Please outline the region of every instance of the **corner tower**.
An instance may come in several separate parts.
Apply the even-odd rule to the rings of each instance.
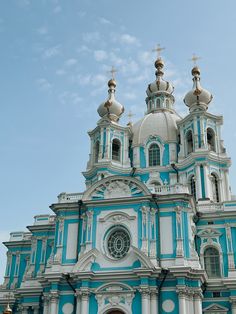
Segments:
[[[217,203],[231,200],[228,178],[228,171],[231,163],[230,159],[227,155],[221,137],[221,126],[223,122],[222,116],[214,115],[208,112],[208,108],[213,98],[212,94],[201,86],[200,81],[200,69],[196,66],[192,69],[193,81],[193,88],[185,96],[184,101],[189,110],[189,114],[183,119],[177,123],[180,131],[180,151],[178,157],[179,165],[180,169],[185,168],[185,170],[180,172],[180,177],[182,182],[189,185],[190,190],[196,201],[213,202]]]
[[[86,185],[87,187],[99,180],[111,175],[122,174],[130,173],[129,145],[130,141],[131,131],[129,126],[123,126],[119,124],[119,120],[124,111],[124,106],[116,100],[115,95],[116,82],[113,76],[108,82],[108,97],[98,108],[98,113],[100,117],[96,128],[88,132],[91,141],[90,156],[86,170],[83,174],[86,179]],[[114,69],[111,70],[112,74],[114,73]]]

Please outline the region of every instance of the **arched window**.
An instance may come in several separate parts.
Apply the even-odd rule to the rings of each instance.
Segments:
[[[212,190],[213,200],[214,202],[218,202],[220,201],[219,194],[219,190],[218,179],[216,175],[214,174],[212,174]]]
[[[170,109],[170,104],[169,99],[166,99],[166,108],[169,109]]]
[[[192,175],[190,179],[190,191],[195,200],[196,200],[196,188],[195,177]]]
[[[193,152],[193,140],[192,131],[188,131],[186,135],[187,147],[187,154],[189,154]]]
[[[160,108],[161,106],[160,98],[157,98],[156,101],[156,108]]]
[[[120,161],[121,145],[119,140],[115,139],[112,142],[112,160]]]
[[[158,145],[156,144],[151,144],[151,146],[149,148],[149,164],[150,168],[152,166],[156,166],[160,165],[160,149]]]
[[[97,163],[98,162],[99,154],[99,148],[100,144],[98,140],[95,144],[94,151],[94,162]]]
[[[215,135],[214,131],[210,128],[208,128],[207,131],[207,139],[208,149],[212,151],[216,151],[215,146]]]
[[[209,247],[205,250],[204,255],[204,263],[205,269],[209,278],[217,278],[221,277],[220,264],[220,258],[219,253],[217,249],[213,247]]]

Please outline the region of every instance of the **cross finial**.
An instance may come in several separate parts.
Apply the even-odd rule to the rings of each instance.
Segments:
[[[197,64],[197,60],[201,59],[201,57],[199,57],[194,53],[193,52],[192,58],[189,60],[193,62],[194,66]]]
[[[157,58],[160,58],[161,50],[162,52],[165,48],[160,46],[160,44],[157,44],[157,47],[152,50],[153,51],[157,53]]]
[[[114,66],[112,66],[110,71],[107,72],[112,74],[111,75],[111,76],[114,81],[115,77],[115,74],[117,71]]]
[[[131,120],[134,115],[131,110],[130,110],[127,115],[129,119],[129,122],[131,122]]]

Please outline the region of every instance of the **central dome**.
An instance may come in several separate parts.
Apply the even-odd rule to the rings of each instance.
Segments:
[[[181,118],[176,113],[168,111],[158,111],[160,112],[150,113],[144,116],[143,118],[133,125],[132,129],[133,133],[133,146],[139,145],[143,145],[147,141],[150,136],[157,136],[161,138],[165,142],[176,142],[178,138],[178,132],[177,123]]]

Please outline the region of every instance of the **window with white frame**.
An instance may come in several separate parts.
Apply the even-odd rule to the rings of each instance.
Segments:
[[[121,157],[120,154],[121,156],[121,145],[119,140],[118,139],[114,139],[112,142],[112,160],[119,161],[120,161]]]
[[[156,166],[160,165],[160,149],[159,145],[158,145],[154,143],[155,144],[151,144],[148,151],[149,157],[149,164],[150,168],[152,166]]]
[[[215,144],[215,133],[211,128],[207,128],[207,139],[208,149],[211,151],[216,151]]]
[[[221,277],[220,264],[220,255],[218,250],[214,247],[209,247],[205,249],[204,254],[204,266],[206,271],[209,278],[217,278]]]
[[[193,152],[193,139],[192,132],[193,131],[189,130],[186,135],[187,149],[187,154],[189,154]]]

